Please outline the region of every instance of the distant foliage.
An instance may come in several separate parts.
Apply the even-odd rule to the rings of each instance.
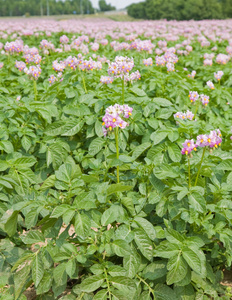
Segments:
[[[99,0],[99,3],[100,11],[104,12],[105,11],[109,11],[116,10],[116,8],[110,4],[107,4],[105,0]]]
[[[0,0],[0,16],[20,16],[27,15],[25,16],[36,15],[47,15],[47,0],[9,0],[11,1]],[[59,1],[53,0],[48,0],[49,8],[49,15],[71,14],[75,13],[76,14],[82,14],[93,13],[94,11],[92,4],[90,0],[62,0],[64,1],[58,0]]]
[[[220,1],[216,0],[156,0],[147,0],[144,2],[142,2],[128,6],[128,13],[131,17],[143,19],[148,19],[155,20],[159,19],[176,20],[188,20],[217,19],[232,18],[232,0],[224,0]]]

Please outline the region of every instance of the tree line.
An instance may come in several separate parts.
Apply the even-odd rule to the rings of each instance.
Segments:
[[[41,15],[51,15],[72,14],[94,14],[94,9],[92,5],[91,0],[0,0],[0,16],[6,16]],[[99,0],[100,11],[112,10],[116,8],[108,4],[107,4],[105,0]]]
[[[141,2],[136,4],[132,4],[127,7],[128,13],[131,17],[142,19],[159,20],[157,19],[178,20],[186,20],[219,19],[232,18],[232,0],[146,0],[145,2]]]

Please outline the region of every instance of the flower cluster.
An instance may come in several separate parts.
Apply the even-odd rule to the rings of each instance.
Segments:
[[[202,94],[200,95],[200,99],[203,105],[207,106],[207,105],[209,102],[209,96]]]
[[[120,56],[116,56],[115,61],[111,63],[109,63],[108,74],[111,76],[121,77],[125,74],[130,72],[134,66],[134,62],[133,58],[131,58]]]
[[[183,144],[182,143],[183,147],[180,153],[188,155],[189,154],[194,150],[195,152],[197,149],[197,147],[205,147],[216,148],[221,145],[222,142],[221,133],[219,129],[214,130],[210,131],[210,134],[202,134],[197,136],[196,143],[195,143],[193,139],[189,140],[186,140]]]
[[[137,71],[130,73],[132,74],[127,74],[124,76],[124,80],[129,82],[130,80],[130,82],[138,80],[140,80],[141,76],[140,72],[137,70]]]
[[[213,62],[212,59],[205,59],[203,63],[204,63],[204,66],[208,66],[206,65],[211,66],[212,66]]]
[[[44,39],[40,42],[40,47],[43,49],[49,49],[54,50],[55,48],[54,44],[53,44],[50,42]]]
[[[210,89],[215,89],[214,85],[212,81],[207,81],[206,83],[209,88],[210,86]]]
[[[222,71],[217,71],[219,72],[215,72],[214,75],[215,79],[217,79],[219,81],[224,74],[224,72]]]
[[[191,102],[195,102],[199,97],[199,96],[198,92],[194,91],[190,91],[189,93],[189,97]]]
[[[109,84],[113,82],[114,78],[109,76],[101,76],[100,81],[100,82],[105,84]]]
[[[0,62],[0,69],[3,68],[4,64],[3,62]]]
[[[152,58],[147,58],[149,59],[143,59],[143,64],[146,66],[152,66],[153,65],[153,61]]]
[[[42,57],[40,55],[36,54],[37,55],[32,55],[28,53],[29,54],[26,54],[23,56],[27,64],[31,63],[40,64],[40,63],[42,59]]]
[[[37,48],[35,47],[29,48],[29,46],[27,45],[25,45],[23,50],[24,54],[25,55],[29,54],[33,56],[39,54],[39,52]]]
[[[183,146],[183,147],[181,151],[182,154],[186,154],[186,155],[190,154],[193,150],[196,151],[197,149],[196,150],[197,145],[195,144],[193,139],[189,140],[184,140],[186,141],[182,144]]]
[[[188,74],[188,77],[194,78],[196,74],[196,71],[194,70],[190,73],[192,74]]]
[[[186,113],[180,112],[176,112],[178,113],[174,114],[174,118],[185,120],[193,120],[194,116],[194,114],[190,111],[188,109]]]
[[[230,56],[229,56],[225,54],[218,54],[216,58],[216,62],[219,64],[225,64],[230,60]]]
[[[63,44],[67,44],[69,42],[69,38],[65,35],[62,35],[60,38],[60,43]]]
[[[18,53],[23,52],[23,42],[20,40],[15,40],[17,41],[7,42],[6,43],[4,48],[5,50],[6,51],[12,54],[14,53]]]
[[[56,59],[55,62],[54,60],[52,66],[55,71],[59,72],[63,72],[64,68],[65,70],[66,64],[62,61],[58,62]]]
[[[58,80],[57,79],[54,75],[50,75],[49,79],[48,80],[51,86],[53,83],[56,83],[54,82]]]
[[[165,58],[162,56],[156,56],[155,61],[156,59],[156,65],[159,66],[165,66],[166,62]]]
[[[103,130],[104,136],[106,136],[108,131],[112,131],[114,128],[118,127],[123,129],[130,124],[124,120],[127,119],[132,115],[133,108],[132,108],[127,105],[123,105],[115,104],[114,106],[110,106],[106,109],[104,117],[102,118],[103,122],[102,124],[103,126]]]
[[[36,80],[38,79],[41,73],[41,69],[39,65],[35,66],[31,66],[28,68],[24,68],[24,72],[32,79],[34,78]]]
[[[26,67],[26,64],[22,61],[17,61],[16,59],[15,66],[19,71],[23,71]]]
[[[102,69],[102,65],[100,61],[95,61],[91,59],[93,58],[89,58],[89,60],[84,60],[80,63],[79,67],[82,71],[87,70],[91,71],[95,69],[100,70]]]
[[[96,43],[92,43],[91,48],[92,51],[96,51],[99,50],[100,45],[99,44],[95,42]]]
[[[166,64],[167,70],[167,72],[171,72],[175,71],[175,68],[174,63],[169,62]]]

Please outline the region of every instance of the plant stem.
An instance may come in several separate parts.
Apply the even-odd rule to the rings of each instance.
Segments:
[[[204,147],[201,160],[200,163],[200,164],[196,178],[194,186],[196,186],[197,185],[198,179],[200,172],[202,164],[206,149],[206,147]]]
[[[79,300],[81,300],[83,297],[85,293],[83,291],[82,293],[78,299]]]
[[[116,127],[115,130],[115,136],[116,150],[116,158],[119,159],[119,150],[118,135],[118,127]],[[117,183],[119,183],[119,166],[117,166]]]
[[[190,159],[188,155],[188,169],[189,183],[189,190],[191,187],[191,183],[190,170]]]
[[[34,93],[35,101],[37,101],[37,85],[36,80],[33,80],[34,88]]]
[[[149,291],[153,296],[154,300],[156,298],[155,295],[154,291],[146,281],[138,275],[136,273],[136,278],[137,276],[140,281],[141,282],[142,282],[148,287]]]
[[[105,277],[106,279],[108,292],[109,296],[109,300],[111,300],[110,284],[109,283],[107,272],[105,268],[104,269]]]
[[[83,86],[86,94],[88,93],[86,86],[85,79],[85,78],[86,77],[82,76],[82,72],[78,66],[78,69],[83,82]]]
[[[122,81],[122,103],[124,106],[125,98],[124,91],[125,89],[124,76],[123,74]]]
[[[85,92],[87,95],[88,92],[86,88],[85,78],[86,77],[82,76],[82,79]]]
[[[201,100],[197,101],[196,107],[193,119],[195,118],[198,111],[199,106],[200,102],[200,101]]]

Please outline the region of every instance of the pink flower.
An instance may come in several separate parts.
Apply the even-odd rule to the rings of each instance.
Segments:
[[[190,91],[189,93],[189,97],[191,102],[195,102],[199,97],[199,96],[198,92],[194,91]]]
[[[186,155],[190,154],[193,150],[196,151],[196,149],[197,145],[195,144],[193,139],[189,140],[184,140],[186,141],[182,144],[183,146],[183,147],[181,151],[182,154],[186,154]]]
[[[209,88],[210,86],[210,89],[214,89],[215,88],[213,83],[211,82],[213,81],[207,81],[206,83]]]

